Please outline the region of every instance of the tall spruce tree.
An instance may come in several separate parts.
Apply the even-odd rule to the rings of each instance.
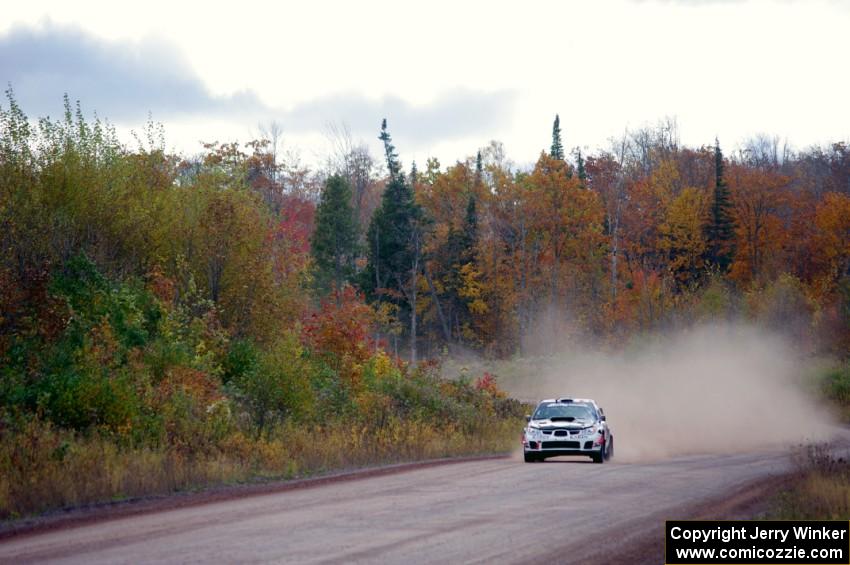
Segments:
[[[576,162],[576,171],[582,188],[585,188],[586,186],[587,175],[585,167],[585,161],[580,148],[575,148]]]
[[[345,283],[350,281],[354,271],[353,264],[357,251],[357,228],[351,204],[352,196],[351,187],[347,179],[339,175],[335,175],[328,178],[323,188],[316,212],[315,228],[311,241],[311,254],[313,258],[316,286],[324,293],[331,290],[340,291]]]
[[[379,138],[383,143],[389,176],[392,178],[400,174],[401,174],[401,166],[394,146],[392,143],[391,137],[387,130],[387,122],[385,118],[382,120],[381,131]]]
[[[390,177],[383,194],[380,206],[375,210],[367,232],[367,264],[362,274],[362,287],[370,297],[379,301],[388,301],[397,305],[401,314],[410,317],[411,361],[416,362],[416,280],[422,266],[422,250],[424,222],[422,210],[415,201],[413,188],[404,175],[384,119],[379,139],[383,142]]]
[[[728,273],[735,253],[734,238],[734,230],[735,226],[732,211],[731,194],[724,177],[724,158],[717,139],[714,150],[715,162],[715,185],[712,203],[708,220],[705,231],[706,243],[706,259],[707,263],[716,267],[723,273]]]
[[[561,136],[561,132],[559,116],[557,113],[553,124],[552,135],[552,142],[550,150],[550,156],[555,159],[562,160],[564,159],[564,151]]]

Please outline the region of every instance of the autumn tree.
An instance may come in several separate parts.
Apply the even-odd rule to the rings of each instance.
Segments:
[[[707,210],[704,193],[699,189],[690,187],[685,189],[670,203],[660,228],[659,247],[666,253],[667,267],[681,289],[689,288],[699,281],[704,269],[705,242],[703,231]]]
[[[478,238],[478,220],[475,194],[470,194],[467,200],[466,213],[460,228],[450,227],[445,245],[442,250],[443,255],[442,260],[446,266],[444,275],[442,279],[448,299],[446,303],[449,307],[448,315],[452,328],[451,332],[458,341],[471,341],[475,338],[471,332],[472,321],[471,316],[472,311],[483,309],[481,304],[472,304],[480,297],[478,292],[474,289],[479,275],[476,265]]]
[[[590,294],[598,292],[601,275],[601,257],[606,247],[602,224],[604,213],[599,197],[593,192],[582,190],[578,179],[572,177],[567,163],[542,153],[528,181],[531,212],[533,216],[532,234],[540,250],[540,260],[547,273],[546,289],[549,315],[562,316],[566,308],[573,309]],[[562,321],[553,319],[552,324],[558,324]]]
[[[839,281],[850,277],[850,195],[831,192],[825,195],[822,202],[818,204],[815,217],[816,234],[813,248],[821,282],[827,289],[832,290]]]
[[[736,250],[730,271],[730,277],[741,283],[759,282],[766,276],[772,280],[784,270],[781,263],[786,234],[786,227],[780,216],[780,210],[786,198],[785,189],[788,183],[788,178],[774,171],[736,165],[730,178],[736,240]]]
[[[623,165],[625,157],[625,149],[626,141],[624,137],[616,148],[616,152],[605,152],[600,155],[587,158],[587,168],[589,175],[589,187],[600,196],[605,212],[603,225],[605,234],[609,240],[609,281],[611,299],[616,301],[619,284],[620,261],[622,250],[622,221],[628,204],[627,184]]]

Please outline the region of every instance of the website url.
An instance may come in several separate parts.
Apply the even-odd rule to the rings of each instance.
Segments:
[[[834,548],[828,549],[816,549],[808,550],[794,546],[789,548],[761,548],[757,547],[747,548],[692,548],[676,548],[676,559],[698,559],[702,560],[719,559],[771,559],[775,560],[792,559],[837,559],[843,556],[843,550]]]

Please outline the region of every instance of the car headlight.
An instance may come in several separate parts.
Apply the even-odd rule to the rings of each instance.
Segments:
[[[539,428],[529,427],[525,431],[527,439],[528,438],[532,438],[536,437],[541,434]]]

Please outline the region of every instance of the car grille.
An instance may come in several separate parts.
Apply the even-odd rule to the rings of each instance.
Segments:
[[[580,442],[576,441],[543,441],[542,444],[542,449],[580,449]]]
[[[572,430],[561,429],[557,430],[541,430],[543,434],[548,435],[552,435],[558,437],[576,436],[580,434],[582,430]]]

